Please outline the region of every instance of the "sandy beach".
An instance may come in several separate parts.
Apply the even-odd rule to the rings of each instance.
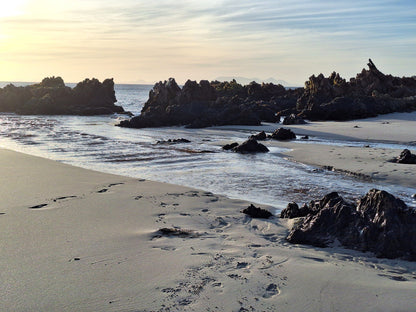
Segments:
[[[1,204],[0,208],[1,284],[1,311],[415,311],[416,263],[399,260],[378,259],[371,255],[340,248],[319,248],[290,244],[284,240],[292,222],[274,217],[268,220],[251,219],[240,212],[251,203],[180,186],[95,172],[36,157],[0,149]],[[394,114],[373,119],[343,123],[317,123],[290,127],[298,134],[340,136],[356,139],[367,139],[371,147],[339,147],[317,144],[275,143],[291,149],[286,155],[295,161],[361,173],[380,181],[411,187],[416,186],[413,166],[386,162],[401,151],[372,148],[371,141],[414,142],[415,124],[411,116]]]

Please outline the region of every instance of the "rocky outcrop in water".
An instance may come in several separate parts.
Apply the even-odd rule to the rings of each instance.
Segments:
[[[244,154],[251,153],[264,153],[269,152],[269,150],[266,146],[262,144],[257,142],[254,138],[249,138],[248,140],[240,144],[234,143],[228,146],[227,145],[223,146],[224,151],[225,150],[229,150],[230,149],[235,152]]]
[[[292,130],[283,128],[280,128],[276,130],[268,137],[275,140],[289,140],[296,139],[296,135],[295,134]]]
[[[347,120],[371,117],[381,114],[403,111],[411,111],[416,109],[416,78],[404,78],[395,77],[391,75],[386,75],[379,71],[370,59],[368,64],[369,70],[364,69],[348,82],[337,73],[333,72],[329,77],[325,77],[321,74],[317,77],[313,75],[309,79],[305,84],[304,94],[297,100],[296,110],[298,114],[304,118],[312,120]]]
[[[411,153],[408,149],[404,149],[401,153],[397,158],[392,160],[394,162],[405,164],[416,164],[416,155]]]
[[[262,131],[254,135],[251,135],[250,138],[257,140],[261,140],[259,141],[265,140],[267,139],[267,135],[266,135],[265,131]]]
[[[51,77],[43,79],[41,83],[22,87],[17,87],[11,84],[0,89],[0,111],[21,114],[34,115],[32,114],[53,115],[94,115],[120,113],[124,113],[124,109],[120,106],[114,105],[116,101],[113,79],[106,79],[102,83],[95,79],[86,79],[78,84],[73,88],[67,87],[61,77]]]
[[[355,204],[346,201],[335,192],[329,194],[318,200],[311,201],[304,209],[308,211],[307,215],[291,230],[287,238],[288,242],[299,244],[308,244],[320,247],[326,247],[338,242],[345,247],[362,251],[371,251],[378,257],[389,258],[401,258],[416,261],[416,211],[408,206],[400,199],[385,191],[372,189]],[[292,217],[292,212],[296,210],[292,207],[282,212],[282,217]]]
[[[287,90],[281,85],[251,83],[247,86],[242,86],[234,81],[228,82],[210,82],[203,80],[199,83],[188,80],[181,89],[172,77],[171,78],[167,81],[157,83],[149,93],[149,98],[142,110],[140,115],[120,123],[119,126],[124,127],[138,128],[151,127],[184,125],[191,128],[198,128],[216,125],[260,125],[261,121],[275,122],[280,121],[275,112],[294,106],[300,92],[295,90]]]

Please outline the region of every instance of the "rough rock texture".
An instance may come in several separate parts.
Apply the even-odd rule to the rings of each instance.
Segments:
[[[268,137],[275,140],[289,140],[296,139],[296,135],[295,134],[292,130],[283,128],[280,128],[276,130]]]
[[[124,113],[123,107],[114,105],[116,101],[113,79],[106,79],[102,83],[95,79],[86,79],[78,84],[72,89],[66,86],[61,77],[51,77],[43,79],[41,83],[22,87],[17,87],[11,84],[0,89],[0,111],[20,114],[69,115],[96,115],[103,114]]]
[[[234,143],[224,145],[222,148],[222,149],[226,150],[230,150],[238,146],[239,144],[236,142],[232,142]]]
[[[404,149],[399,156],[395,159],[392,161],[394,162],[406,164],[416,164],[416,155],[411,153],[408,149]]]
[[[287,125],[302,124],[306,124],[307,122],[302,118],[294,114],[290,114],[289,116],[285,117],[282,123],[284,124],[282,125]]]
[[[292,203],[288,203],[287,207],[281,211],[280,216],[280,218],[294,218],[303,217],[307,215],[312,212],[306,204],[300,208],[299,207],[296,202],[290,202]]]
[[[259,143],[254,139],[250,138],[250,139],[233,148],[231,149],[235,152],[242,153],[265,153],[269,151],[269,149],[264,145],[260,143]]]
[[[320,200],[312,201],[307,207],[310,211],[304,219],[291,230],[287,238],[290,243],[308,244],[320,247],[325,247],[337,242],[348,248],[373,252],[377,257],[394,258],[403,258],[409,260],[416,261],[416,211],[406,206],[404,202],[385,191],[372,189],[355,204],[346,201],[335,192],[327,195]]]
[[[416,109],[416,79],[412,78],[400,78],[386,75],[379,71],[370,59],[368,64],[369,70],[363,69],[361,73],[357,74],[356,78],[351,78],[349,82],[342,78],[338,74],[334,72],[327,78],[321,74],[317,77],[312,75],[306,83],[303,95],[298,99],[296,107],[296,112],[304,118],[312,120],[347,120],[371,117],[381,114],[403,111],[410,111]]]
[[[247,86],[242,86],[234,80],[230,82],[210,82],[203,80],[199,83],[188,80],[181,89],[172,77],[171,78],[167,81],[157,83],[149,93],[149,98],[142,110],[140,115],[120,123],[119,126],[136,128],[166,126],[183,125],[192,128],[198,128],[216,125],[233,125],[237,124],[252,125],[260,125],[261,121],[276,122],[280,120],[276,115],[278,111],[292,107],[296,104],[296,100],[301,93],[297,90],[287,90],[281,85],[251,83]]]
[[[242,213],[244,213],[248,215],[253,218],[260,218],[267,219],[274,215],[273,214],[267,210],[261,208],[255,207],[252,203],[250,206],[242,211]]]
[[[265,132],[263,131],[259,132],[259,133],[255,135],[251,135],[250,138],[252,138],[256,140],[266,140],[267,138],[267,136]]]
[[[187,139],[183,138],[178,138],[180,139],[175,139],[161,140],[157,141],[157,144],[172,144],[187,143],[191,143],[191,141]]]

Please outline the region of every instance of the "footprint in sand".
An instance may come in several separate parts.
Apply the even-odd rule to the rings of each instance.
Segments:
[[[272,283],[268,285],[264,294],[263,293],[263,298],[270,298],[272,297],[280,294],[280,290],[277,286],[276,284]]]

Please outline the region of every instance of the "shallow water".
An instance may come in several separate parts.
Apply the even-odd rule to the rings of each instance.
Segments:
[[[301,203],[318,198],[332,191],[338,191],[344,196],[351,199],[361,196],[374,187],[384,189],[398,195],[408,202],[412,203],[410,196],[416,190],[390,185],[384,185],[365,182],[336,173],[319,170],[311,166],[290,162],[281,156],[283,149],[274,147],[267,154],[245,155],[222,151],[221,145],[234,141],[243,142],[249,135],[248,131],[209,129],[187,129],[180,127],[141,129],[120,128],[113,126],[125,116],[21,116],[3,113],[0,117],[0,146],[15,150],[60,161],[82,167],[100,171],[194,187],[235,198],[243,199],[257,203],[270,205],[280,210],[290,201]],[[146,100],[151,86],[139,85],[116,85],[116,94],[118,101],[125,109],[137,114]],[[192,143],[168,144],[157,144],[157,141],[186,137]],[[351,142],[331,142],[318,138],[311,138],[321,143],[351,145]],[[362,141],[353,144],[364,144]],[[392,148],[401,148],[393,145]]]

